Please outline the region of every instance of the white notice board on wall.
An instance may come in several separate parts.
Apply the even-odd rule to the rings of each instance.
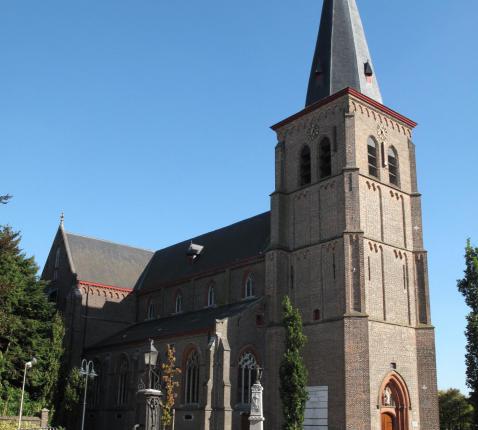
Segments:
[[[328,386],[315,386],[313,387],[307,387],[309,398],[306,404],[305,417],[303,428],[305,430],[328,430]]]

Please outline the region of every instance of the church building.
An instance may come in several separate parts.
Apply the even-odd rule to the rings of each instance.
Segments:
[[[143,353],[151,338],[164,361],[167,345],[174,345],[181,373],[175,415],[175,430],[247,430],[252,386],[259,365],[263,370],[265,430],[280,430],[282,421],[278,374],[284,343],[281,302],[286,294],[301,312],[308,341],[303,353],[308,372],[308,399],[304,430],[439,430],[434,331],[430,314],[427,257],[422,238],[421,196],[418,190],[413,131],[417,123],[383,104],[381,92],[355,0],[324,0],[320,28],[309,80],[305,108],[271,127],[278,137],[275,149],[275,189],[272,193],[270,211],[154,252],[69,233],[61,222],[41,277],[49,282],[48,293],[63,313],[66,323],[65,345],[69,367],[78,367],[83,357],[94,360],[97,373],[89,398],[86,429],[131,430],[135,424],[136,392],[145,372]]]

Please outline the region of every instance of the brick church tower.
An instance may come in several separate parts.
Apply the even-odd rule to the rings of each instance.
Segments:
[[[317,45],[313,60],[305,109],[272,127],[277,134],[275,187],[271,205],[271,246],[266,258],[266,294],[269,300],[269,332],[266,337],[267,367],[274,373],[279,365],[281,344],[280,317],[280,298],[287,293],[302,313],[309,342],[304,353],[309,374],[310,398],[307,406],[306,423],[311,429],[356,430],[439,430],[438,416],[434,332],[430,316],[426,251],[422,239],[421,200],[417,185],[415,151],[412,135],[416,123],[382,104],[382,98],[355,0],[325,0]],[[272,410],[279,397],[266,403],[267,428],[280,428]],[[265,392],[278,393],[278,382],[268,380]]]

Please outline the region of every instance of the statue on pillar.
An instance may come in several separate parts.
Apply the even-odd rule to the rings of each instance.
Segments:
[[[256,370],[257,376],[257,380],[251,388],[251,407],[249,420],[250,424],[250,430],[263,430],[263,424],[265,420],[263,413],[263,388],[261,384],[261,380],[263,368],[257,367]]]

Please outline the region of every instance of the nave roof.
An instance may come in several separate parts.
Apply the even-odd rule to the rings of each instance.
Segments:
[[[196,311],[174,315],[158,319],[141,322],[132,325],[110,337],[89,348],[89,352],[104,348],[109,348],[116,345],[132,344],[145,342],[149,339],[160,339],[171,338],[196,333],[207,333],[214,330],[215,324],[217,320],[222,320],[236,316],[251,308],[263,300],[262,298],[254,298],[223,306],[206,308]]]

